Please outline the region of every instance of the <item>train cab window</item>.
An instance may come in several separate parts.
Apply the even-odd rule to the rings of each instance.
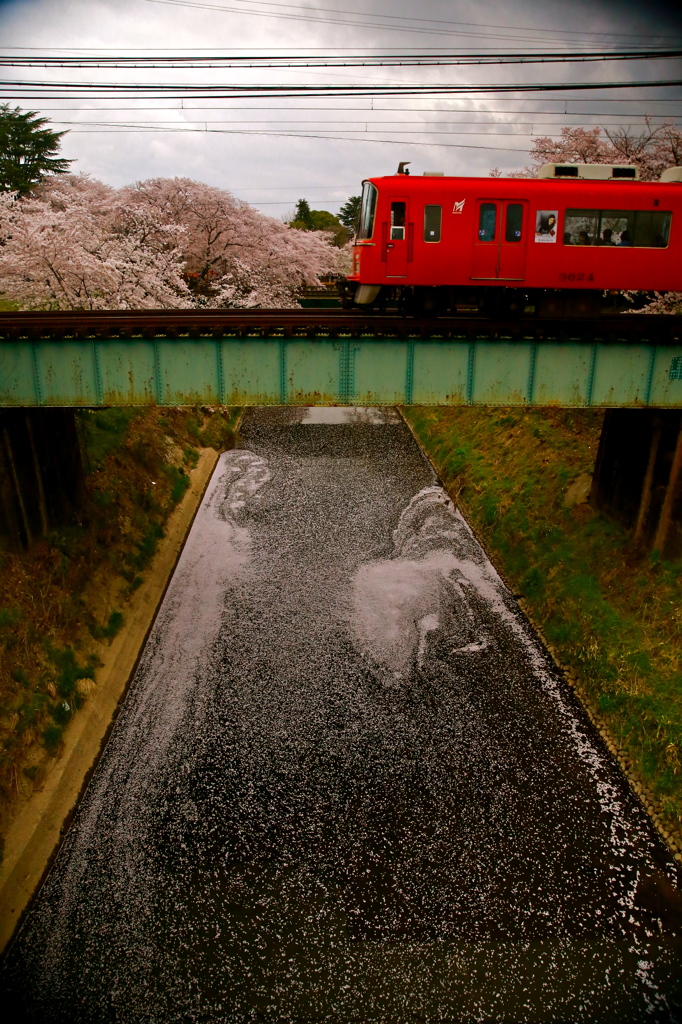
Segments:
[[[512,243],[517,242],[521,242],[522,238],[523,206],[521,204],[511,203],[507,206],[506,212],[505,233],[505,242]]]
[[[391,240],[402,240],[405,238],[406,224],[406,203],[401,201],[396,201],[391,203],[390,222],[390,236]]]
[[[660,211],[586,210],[568,209],[566,213],[564,229],[564,244],[627,248],[633,247],[664,248],[668,246],[672,214],[668,212]]]
[[[483,242],[495,240],[496,232],[497,208],[496,203],[482,203],[480,209],[478,235],[478,240]]]
[[[424,241],[429,242],[439,242],[441,238],[442,208],[438,205],[426,205],[424,211]]]
[[[358,235],[358,240],[371,239],[373,231],[376,209],[378,192],[375,186],[371,182],[365,181],[363,185],[360,220]]]

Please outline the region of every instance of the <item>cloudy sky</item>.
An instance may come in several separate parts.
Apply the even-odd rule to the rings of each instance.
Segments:
[[[682,80],[682,61],[678,58],[538,64],[418,66],[415,57],[551,53],[576,54],[682,48],[682,4],[661,0],[422,0],[418,5],[402,0],[119,0],[0,0],[0,53],[10,58],[62,58],[67,67],[4,66],[2,96],[10,104],[39,111],[70,132],[63,141],[63,155],[75,159],[74,168],[116,186],[154,176],[184,175],[224,187],[273,216],[285,215],[302,195],[315,207],[336,211],[366,176],[395,172],[399,160],[411,160],[413,174],[428,170],[485,176],[493,165],[509,171],[525,165],[532,136],[558,134],[562,125],[641,125],[644,114],[682,122],[682,86],[646,87],[640,83]],[[522,87],[574,83],[634,83],[626,88],[551,92],[485,92],[485,87]],[[222,67],[138,67],[135,60],[158,58],[232,58]],[[403,58],[403,66],[344,67],[342,58],[390,56]],[[387,87],[447,87],[470,91],[416,95],[380,93]],[[94,58],[128,58],[128,66],[92,67]],[[281,67],[288,58],[317,58],[317,66]],[[235,67],[235,58],[250,64],[256,56],[277,67]],[[272,87],[290,86],[289,95],[272,95]],[[322,57],[335,58],[335,67],[318,66]],[[329,86],[352,92],[341,96],[328,92]],[[87,58],[91,66],[73,66]]]

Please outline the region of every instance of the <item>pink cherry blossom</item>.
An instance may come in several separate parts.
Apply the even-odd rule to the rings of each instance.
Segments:
[[[331,246],[331,236],[324,232],[301,232],[263,214],[221,189],[182,178],[151,180],[117,190],[84,175],[63,175],[51,179],[23,200],[11,194],[0,194],[0,290],[25,309],[125,309],[219,307],[293,307],[303,285],[317,283],[322,274],[343,272],[343,252]]]

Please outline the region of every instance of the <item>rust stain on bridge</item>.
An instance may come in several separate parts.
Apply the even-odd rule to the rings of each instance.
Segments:
[[[569,320],[525,318],[504,320],[453,317],[430,320],[318,310],[229,310],[219,311],[0,313],[0,406],[73,406],[218,404],[247,405],[383,405],[406,404],[551,405],[569,407],[682,407],[682,375],[675,371],[682,363],[682,316],[625,315]]]

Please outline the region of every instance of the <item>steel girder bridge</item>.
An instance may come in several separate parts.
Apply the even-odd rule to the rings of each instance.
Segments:
[[[0,407],[80,407],[160,405],[449,405],[682,408],[682,317],[634,314],[585,319],[490,319],[453,317],[430,320],[318,310],[230,310],[43,313],[0,313]]]

